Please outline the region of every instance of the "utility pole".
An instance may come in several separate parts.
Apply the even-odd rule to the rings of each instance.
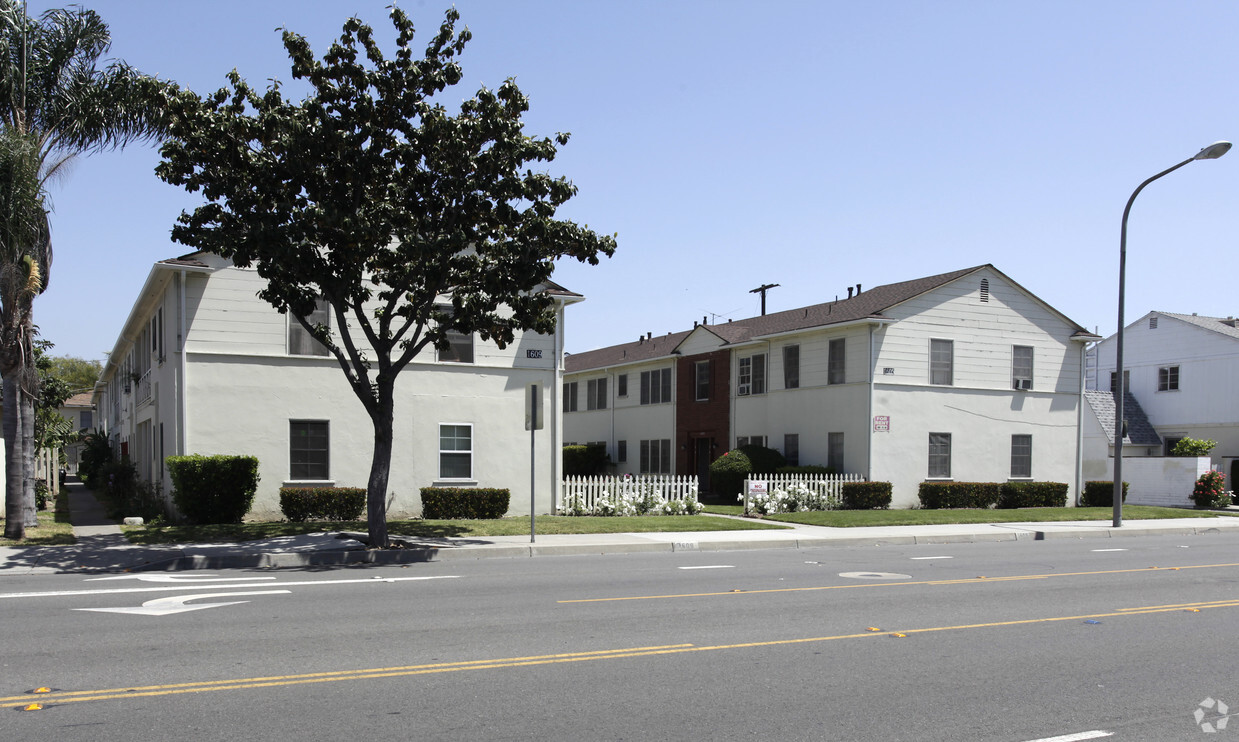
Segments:
[[[766,294],[768,290],[780,286],[779,284],[766,284],[749,291],[752,293],[760,293],[761,299],[761,314],[762,316],[766,315]]]

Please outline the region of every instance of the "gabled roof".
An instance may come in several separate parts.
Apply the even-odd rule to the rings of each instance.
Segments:
[[[1239,321],[1232,317],[1222,318],[1164,312],[1158,311],[1157,314],[1176,319],[1195,326],[1212,331],[1234,338],[1239,340]]]
[[[725,323],[697,325],[722,339],[724,345],[736,345],[760,338],[801,330],[867,320],[879,321],[888,319],[884,311],[984,268],[1002,274],[994,266],[987,264],[951,272],[875,287],[849,298]],[[679,342],[690,335],[692,331],[684,331],[655,338],[570,355],[565,362],[566,371],[575,372],[655,359],[672,353]],[[1098,338],[1064,317],[1076,329],[1073,338]]]
[[[62,403],[61,407],[88,407],[92,406],[92,392],[85,392],[73,395],[68,398]]]
[[[1147,446],[1162,446],[1162,441],[1133,395],[1128,391],[1124,392],[1124,414],[1127,421],[1127,433],[1123,439],[1124,445]],[[1096,418],[1100,424],[1110,444],[1114,445],[1114,432],[1117,403],[1113,391],[1085,390],[1084,395]]]

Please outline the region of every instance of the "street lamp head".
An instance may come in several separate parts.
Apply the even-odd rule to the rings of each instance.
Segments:
[[[1215,159],[1219,158],[1228,152],[1233,144],[1227,141],[1218,141],[1204,148],[1193,158],[1194,160]]]

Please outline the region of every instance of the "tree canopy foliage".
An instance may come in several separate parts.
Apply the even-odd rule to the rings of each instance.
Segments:
[[[615,250],[615,241],[555,214],[577,192],[570,180],[532,169],[534,163],[549,163],[569,136],[527,137],[521,120],[530,103],[511,78],[494,91],[483,87],[452,112],[434,97],[461,81],[460,55],[471,36],[467,28],[457,31],[458,12],[451,8],[420,58],[413,52],[414,24],[399,8],[390,9],[397,36],[394,56],[384,55],[370,28],[355,17],[346,20],[339,38],[319,60],[304,37],[284,29],[283,42],[290,57],[292,77],[307,82],[310,92],[301,100],[287,100],[278,81],[259,93],[232,71],[228,87],[204,98],[186,92],[172,102],[173,127],[157,172],[165,181],[202,194],[208,203],[180,217],[172,232],[174,240],[254,268],[267,283],[259,296],[290,315],[330,350],[373,422],[375,442],[368,492],[371,543],[386,546],[385,499],[391,454],[394,379],[428,345],[447,350],[449,332],[473,334],[505,346],[521,331],[554,332],[556,319],[555,300],[544,291],[558,259],[567,257],[592,264]],[[307,319],[322,299],[330,306],[331,326]]]

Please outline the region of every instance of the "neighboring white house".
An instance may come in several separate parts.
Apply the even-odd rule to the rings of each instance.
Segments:
[[[655,472],[708,475],[708,464],[731,447],[755,442],[781,450],[793,463],[822,465],[892,483],[895,507],[914,505],[920,481],[1059,481],[1076,493],[1080,485],[1080,437],[1085,345],[1097,338],[988,264],[963,270],[848,293],[847,299],[720,324],[695,323],[694,329],[569,356],[565,362],[564,423],[568,442],[605,444],[620,473]]]
[[[182,453],[256,455],[261,479],[251,515],[257,518],[280,518],[278,491],[281,486],[366,486],[370,469],[373,435],[370,419],[349,387],[337,361],[296,322],[256,296],[264,282],[254,269],[242,269],[213,254],[198,253],[155,263],[118,339],[96,387],[97,425],[105,427],[117,453],[129,456],[141,478],[171,492],[165,458]],[[558,319],[555,335],[519,334],[505,350],[473,336],[456,335],[451,351],[425,350],[397,377],[394,440],[388,499],[389,517],[421,513],[421,486],[499,487],[512,490],[511,511],[530,512],[531,434],[524,429],[526,386],[539,383],[546,392],[546,428],[535,433],[536,510],[550,512],[560,477],[561,421],[558,395],[562,382],[563,308],[584,298],[552,284],[542,288],[556,299]],[[315,320],[331,324],[326,309]]]
[[[84,433],[94,429],[96,424],[91,392],[83,392],[70,397],[58,408],[58,412],[62,417],[71,422],[75,433]],[[65,472],[70,475],[76,475],[81,451],[83,443],[73,442],[66,445],[64,450],[65,458]]]
[[[1182,437],[1217,440],[1218,444],[1211,453],[1211,463],[1227,474],[1227,487],[1232,487],[1239,470],[1239,321],[1232,317],[1220,318],[1152,311],[1124,329],[1124,370],[1126,386],[1159,436],[1161,444],[1153,454],[1166,456]],[[1110,336],[1089,351],[1089,389],[1108,391],[1113,388],[1115,368],[1115,336]]]

